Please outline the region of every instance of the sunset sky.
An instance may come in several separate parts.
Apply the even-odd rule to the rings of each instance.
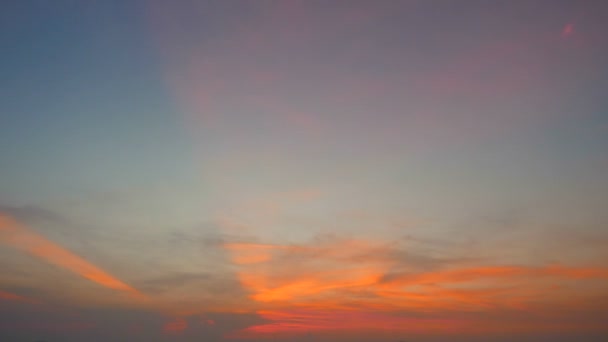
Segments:
[[[608,329],[608,1],[564,0],[239,0],[7,0],[0,5],[0,342],[198,341],[406,341],[410,342],[477,341],[606,341]]]

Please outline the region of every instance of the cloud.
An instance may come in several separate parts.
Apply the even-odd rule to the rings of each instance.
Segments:
[[[166,274],[162,276],[145,280],[142,280],[138,282],[140,288],[148,293],[159,293],[193,284],[201,285],[201,283],[207,283],[213,280],[213,275],[209,273],[200,273],[174,272],[176,273]]]
[[[120,280],[109,274],[77,255],[48,240],[42,236],[30,230],[25,226],[19,223],[11,217],[5,214],[0,214],[0,242],[6,244],[35,256],[49,263],[69,270],[89,280],[105,287],[123,292],[142,298],[144,296],[138,291]]]
[[[410,260],[400,244],[326,237],[313,239],[309,244],[224,243],[224,247],[232,255],[242,285],[259,307],[272,309],[259,309],[258,314],[272,322],[251,327],[236,335],[242,337],[270,333],[301,333],[305,331],[343,329],[391,329],[409,331],[427,331],[435,325],[456,331],[499,331],[502,327],[491,319],[487,327],[477,328],[473,321],[450,320],[449,325],[437,317],[418,321],[408,318],[398,318],[393,315],[404,311],[437,315],[471,313],[492,314],[514,312],[533,312],[539,315],[545,315],[558,307],[579,307],[589,311],[605,293],[602,286],[608,279],[608,268],[558,265],[535,266],[515,265],[482,265],[481,260],[465,259],[440,259],[421,255]],[[554,329],[543,321],[533,324],[514,322],[503,325],[528,331]],[[571,328],[576,330],[582,325],[573,323]],[[585,289],[586,295],[576,295]],[[509,313],[510,319],[517,316]]]
[[[259,302],[288,301],[330,290],[359,286],[376,282],[386,269],[385,260],[381,253],[374,255],[374,251],[380,251],[384,248],[364,241],[329,241],[320,246],[304,245],[271,245],[238,243],[240,244],[226,244],[225,248],[235,256],[233,260],[242,267],[238,274],[243,286],[252,293],[251,298]],[[367,260],[363,260],[367,255]]]
[[[8,292],[0,290],[0,300],[9,301],[14,301],[32,304],[36,304],[40,303],[37,300],[26,297]]]
[[[223,245],[232,255],[232,261],[236,264],[254,264],[268,261],[272,259],[272,250],[279,249],[290,248],[285,246],[244,243],[227,243]]]
[[[293,310],[267,311],[259,311],[258,314],[272,323],[257,325],[236,333],[234,337],[250,337],[258,335],[284,333],[288,334],[317,332],[322,331],[336,331],[345,330],[351,332],[372,330],[420,332],[435,331],[447,332],[460,330],[462,324],[457,320],[408,317],[401,317],[388,314],[351,311],[291,309]]]
[[[91,306],[83,307],[66,303],[45,303],[41,305],[26,305],[19,301],[6,302],[0,298],[0,341],[35,341],[43,338],[49,341],[64,341],[68,342],[87,341],[95,342],[133,340],[152,341],[205,341],[214,342],[225,341],[224,336],[247,327],[263,323],[267,321],[254,313],[205,312],[203,307],[196,313],[186,313],[178,315],[144,308],[125,307]]]
[[[0,213],[5,213],[9,215],[17,220],[24,222],[39,221],[50,222],[60,224],[69,224],[70,222],[68,219],[54,212],[41,207],[35,206],[18,206],[0,205]]]
[[[425,285],[439,283],[464,283],[483,279],[505,279],[522,278],[545,277],[553,277],[571,279],[608,279],[608,268],[597,268],[567,267],[556,265],[541,267],[505,266],[477,267],[416,274],[411,275],[392,280],[389,284],[412,285]]]
[[[182,317],[176,317],[164,324],[163,328],[163,332],[167,334],[179,334],[184,332],[188,327],[188,322]]]

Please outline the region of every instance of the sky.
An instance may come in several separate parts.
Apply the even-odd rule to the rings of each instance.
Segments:
[[[20,342],[131,341],[397,341],[420,342],[465,341],[604,341],[608,336],[608,104],[608,4],[601,0],[401,0],[358,1],[132,0],[80,1],[6,0],[0,7],[0,340]]]

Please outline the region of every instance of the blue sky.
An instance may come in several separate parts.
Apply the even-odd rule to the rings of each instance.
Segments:
[[[111,187],[157,182],[163,177],[182,178],[188,175],[174,165],[192,163],[189,138],[183,136],[171,99],[163,85],[159,59],[153,51],[153,44],[143,31],[141,14],[136,12],[136,5],[117,2],[100,3],[84,5],[67,2],[52,5],[39,2],[28,4],[14,2],[6,5],[3,35],[5,50],[2,62],[4,98],[2,112],[7,113],[2,138],[2,156],[12,161],[6,164],[8,174],[2,183],[3,194],[8,193],[21,202],[38,202],[48,197],[86,191],[104,191]],[[159,163],[158,155],[170,155],[173,162]]]

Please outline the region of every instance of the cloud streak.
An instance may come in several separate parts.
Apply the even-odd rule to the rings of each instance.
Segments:
[[[32,231],[9,216],[5,214],[0,213],[0,242],[20,250],[43,260],[54,265],[68,270],[84,278],[107,288],[126,293],[141,298],[145,297],[140,292],[79,256],[69,251],[38,234]]]
[[[37,304],[39,303],[37,300],[22,296],[12,293],[0,290],[0,300],[11,301],[33,304]]]

